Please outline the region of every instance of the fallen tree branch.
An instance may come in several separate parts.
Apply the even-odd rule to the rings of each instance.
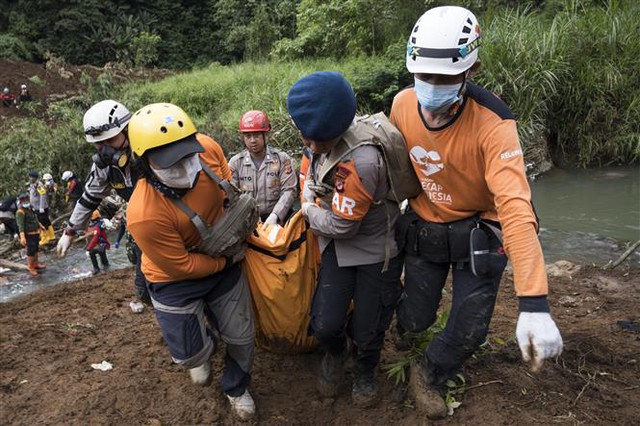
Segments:
[[[11,261],[4,259],[0,259],[0,266],[3,266],[12,269],[28,270],[27,264],[23,264]]]
[[[465,391],[471,390],[472,389],[481,387],[493,384],[503,384],[503,381],[499,380],[495,380],[487,382],[482,382],[475,385],[474,385],[464,388]]]
[[[640,240],[638,240],[631,246],[614,262],[610,262],[606,265],[601,268],[604,269],[609,269],[607,270],[613,269],[623,262],[627,257],[631,255],[638,246],[640,246]]]

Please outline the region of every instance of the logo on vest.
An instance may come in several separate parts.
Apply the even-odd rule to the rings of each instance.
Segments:
[[[440,155],[437,151],[426,151],[422,146],[416,146],[411,149],[410,154],[411,161],[415,164],[422,173],[427,177],[440,171],[444,168],[444,164],[442,163]]]
[[[349,197],[343,196],[335,192],[332,200],[332,204],[335,209],[341,213],[351,216],[353,215],[353,210],[356,205],[356,201]]]

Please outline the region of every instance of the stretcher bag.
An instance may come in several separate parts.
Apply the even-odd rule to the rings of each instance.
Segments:
[[[300,212],[296,212],[283,227],[276,225],[258,226],[253,235],[249,237],[244,264],[245,272],[249,282],[254,307],[256,327],[256,341],[259,346],[276,353],[289,354],[311,352],[317,345],[316,339],[308,335],[311,305],[318,273],[319,251],[317,240]]]

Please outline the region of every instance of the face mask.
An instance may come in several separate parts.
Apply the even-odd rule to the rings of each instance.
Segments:
[[[198,176],[202,168],[198,154],[194,154],[181,160],[177,163],[170,167],[165,169],[157,169],[150,165],[151,169],[154,173],[159,181],[170,188],[181,189],[188,189],[193,187]]]
[[[415,83],[414,88],[420,105],[433,114],[439,114],[444,112],[461,99],[461,95],[459,93],[461,88],[461,84],[447,85],[435,85],[423,81],[414,76]]]
[[[123,168],[127,165],[129,158],[128,153],[124,150],[119,150],[105,144],[100,150],[100,151],[92,156],[92,159],[98,168],[104,168],[108,166],[117,166]]]
[[[21,206],[24,208],[29,208],[31,206],[30,203],[31,202],[25,202],[21,203]]]

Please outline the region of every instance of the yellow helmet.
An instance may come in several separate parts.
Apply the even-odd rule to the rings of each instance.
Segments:
[[[129,123],[128,133],[131,149],[136,155],[141,157],[148,150],[170,144],[183,139],[196,133],[197,130],[193,123],[186,113],[180,107],[167,103],[156,103],[145,106],[134,113]]]

